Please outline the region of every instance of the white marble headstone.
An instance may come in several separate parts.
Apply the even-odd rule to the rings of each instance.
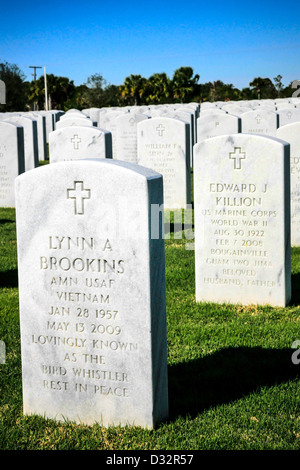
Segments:
[[[286,306],[291,296],[290,223],[290,193],[289,144],[278,139],[252,134],[240,134],[213,138],[194,146],[194,183],[196,286],[196,301],[203,301],[248,304],[269,304],[275,306]]]
[[[16,179],[16,201],[22,365],[23,405],[24,414],[37,414],[57,420],[68,420],[86,424],[99,423],[103,425],[134,425],[152,428],[168,416],[168,399],[164,242],[161,237],[151,238],[152,219],[151,204],[161,206],[163,202],[162,177],[151,170],[125,162],[102,159],[62,162],[41,167],[25,173]]]
[[[138,158],[138,164],[152,169],[163,175],[164,193],[164,207],[167,209],[175,209],[186,208],[190,203],[191,198],[190,177],[190,151],[189,147],[190,139],[190,128],[188,124],[182,120],[164,117],[156,117],[138,123],[137,128]]]
[[[38,155],[39,161],[43,161],[47,159],[48,156],[47,151],[47,146],[46,125],[46,117],[42,115],[38,112],[30,112],[29,111],[28,116],[33,118],[37,123],[37,128],[38,150]]]
[[[137,126],[138,122],[151,118],[148,116],[143,114],[133,113],[129,113],[124,113],[120,115],[116,118],[116,155],[113,157],[116,159],[126,161],[133,163],[137,163]]]
[[[200,142],[206,139],[220,135],[223,135],[239,133],[241,132],[241,118],[237,116],[229,114],[213,113],[213,111],[209,114],[201,115],[197,120],[197,142]]]
[[[59,120],[56,124],[56,130],[61,129],[65,127],[78,126],[84,126],[93,127],[94,123],[90,118],[86,117],[87,118],[79,117],[68,117],[65,114],[64,118]]]
[[[50,163],[53,163],[61,161],[74,160],[88,158],[112,158],[112,142],[111,133],[105,130],[96,127],[84,126],[72,126],[68,127],[62,127],[49,134],[49,157]]]
[[[277,112],[279,116],[279,125],[280,127],[291,123],[300,121],[300,109],[298,108],[285,108],[287,107],[279,109],[275,112]]]
[[[28,116],[23,116],[22,115],[9,117],[8,121],[23,127],[24,137],[24,144],[25,166],[25,171],[33,169],[39,165],[38,146],[37,121],[37,120],[32,117]]]
[[[300,121],[280,127],[277,131],[277,137],[289,143],[290,145],[290,161],[291,183],[291,242],[292,246],[300,246]]]
[[[277,113],[269,110],[263,109],[257,109],[247,112],[241,115],[242,125],[242,133],[248,133],[261,134],[273,137],[277,137],[276,136],[277,129],[279,125],[279,117]]]
[[[24,132],[22,127],[16,124],[4,121],[0,121],[0,207],[15,207],[15,199],[14,182],[16,177],[25,171],[24,142]]]

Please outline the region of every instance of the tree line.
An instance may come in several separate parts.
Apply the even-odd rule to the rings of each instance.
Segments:
[[[124,106],[162,104],[193,102],[217,101],[265,99],[272,99],[292,96],[294,90],[291,83],[285,87],[282,82],[282,75],[277,75],[274,79],[257,77],[250,82],[248,87],[238,89],[232,84],[227,84],[219,80],[211,82],[199,83],[200,75],[195,73],[192,67],[185,66],[175,70],[171,78],[165,73],[155,73],[148,78],[132,74],[126,77],[122,85],[114,85],[107,82],[101,74],[97,73],[87,78],[86,82],[76,87],[73,80],[47,73],[48,109],[59,109],[65,111],[72,108],[81,109],[96,107]],[[45,90],[44,75],[30,82],[25,80],[26,76],[17,65],[2,61],[0,65],[0,79],[6,83],[6,105],[0,105],[0,112],[25,111],[36,109],[45,110]]]

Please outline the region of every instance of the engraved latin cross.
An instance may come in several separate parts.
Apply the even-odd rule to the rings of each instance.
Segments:
[[[159,136],[163,136],[163,131],[164,133],[165,129],[162,124],[158,124],[160,125],[156,128],[157,133],[158,131]]]
[[[74,149],[79,149],[79,143],[81,142],[81,138],[78,137],[78,135],[74,135],[72,139],[71,137],[71,141],[74,145]]]
[[[74,181],[74,188],[72,189],[67,189],[67,199],[74,199],[74,209],[75,215],[80,214],[84,214],[84,199],[90,199],[91,197],[91,190],[87,189],[84,189],[83,182],[84,181]]]
[[[230,152],[229,154],[229,158],[234,160],[234,169],[241,169],[241,160],[245,159],[246,157],[246,156],[245,152],[242,152],[240,147],[234,147],[234,152]],[[237,152],[238,150],[238,154]]]
[[[255,119],[256,119],[257,123],[259,124],[261,120],[261,116],[258,114]]]

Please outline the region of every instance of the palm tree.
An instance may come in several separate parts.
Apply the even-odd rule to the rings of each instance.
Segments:
[[[129,105],[133,105],[137,106],[137,105],[141,104],[141,100],[145,91],[146,79],[140,75],[135,75],[131,74],[131,75],[125,78],[123,85],[120,86],[121,96],[125,103]]]
[[[181,67],[175,70],[172,81],[173,92],[173,96],[175,100],[179,100],[182,104],[187,97],[193,94],[194,89],[197,84],[200,77],[197,73],[195,76],[193,76],[194,72],[192,67]]]
[[[148,104],[157,104],[166,103],[170,101],[172,95],[171,90],[171,82],[166,73],[156,73],[149,77],[146,86],[146,100]]]

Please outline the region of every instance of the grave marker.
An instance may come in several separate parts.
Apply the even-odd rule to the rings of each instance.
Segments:
[[[284,108],[282,109],[278,109],[277,112],[279,116],[279,127],[296,122],[300,121],[300,109],[298,108]]]
[[[200,142],[209,138],[221,135],[233,134],[241,132],[241,119],[240,117],[224,113],[214,113],[213,111],[209,114],[200,115],[200,116],[197,120],[197,142]]]
[[[156,117],[140,122],[137,126],[138,158],[138,164],[152,169],[163,175],[164,183],[164,207],[168,209],[175,209],[186,208],[190,203],[191,194],[190,181],[190,150],[189,146],[190,138],[190,129],[189,124],[178,119],[163,117]]]
[[[261,134],[273,137],[277,137],[276,136],[277,129],[279,125],[279,117],[277,113],[270,110],[262,109],[257,109],[245,113],[241,115],[242,125],[242,133],[248,133]]]
[[[24,144],[25,166],[25,171],[33,169],[39,166],[38,147],[37,121],[33,117],[25,116],[13,116],[7,119],[8,121],[16,124],[23,127],[24,137]]]
[[[22,127],[10,122],[0,121],[0,207],[15,207],[14,181],[17,176],[25,171],[24,142],[24,133]]]
[[[63,127],[49,134],[49,157],[50,163],[55,163],[61,161],[89,158],[112,158],[112,142],[111,133],[105,130],[96,127],[84,126],[72,126],[68,127]]]
[[[137,163],[137,123],[150,118],[146,115],[134,113],[126,113],[118,116],[116,120],[116,154],[115,159],[131,162],[133,163]]]
[[[300,122],[296,122],[280,127],[277,131],[277,138],[287,141],[290,145],[290,163],[291,185],[291,242],[292,246],[300,246]]]
[[[68,420],[90,425],[97,422],[103,425],[134,425],[152,428],[168,416],[166,323],[164,241],[161,237],[151,238],[152,216],[151,206],[163,204],[162,177],[151,170],[125,162],[91,159],[44,166],[16,178],[16,200],[22,366],[23,406],[24,414],[37,414],[57,420]]]
[[[286,306],[291,297],[291,274],[290,257],[289,144],[278,139],[252,134],[239,134],[212,138],[195,145],[194,150],[195,259],[196,263],[196,301],[202,301],[250,304],[269,304],[275,306]]]

